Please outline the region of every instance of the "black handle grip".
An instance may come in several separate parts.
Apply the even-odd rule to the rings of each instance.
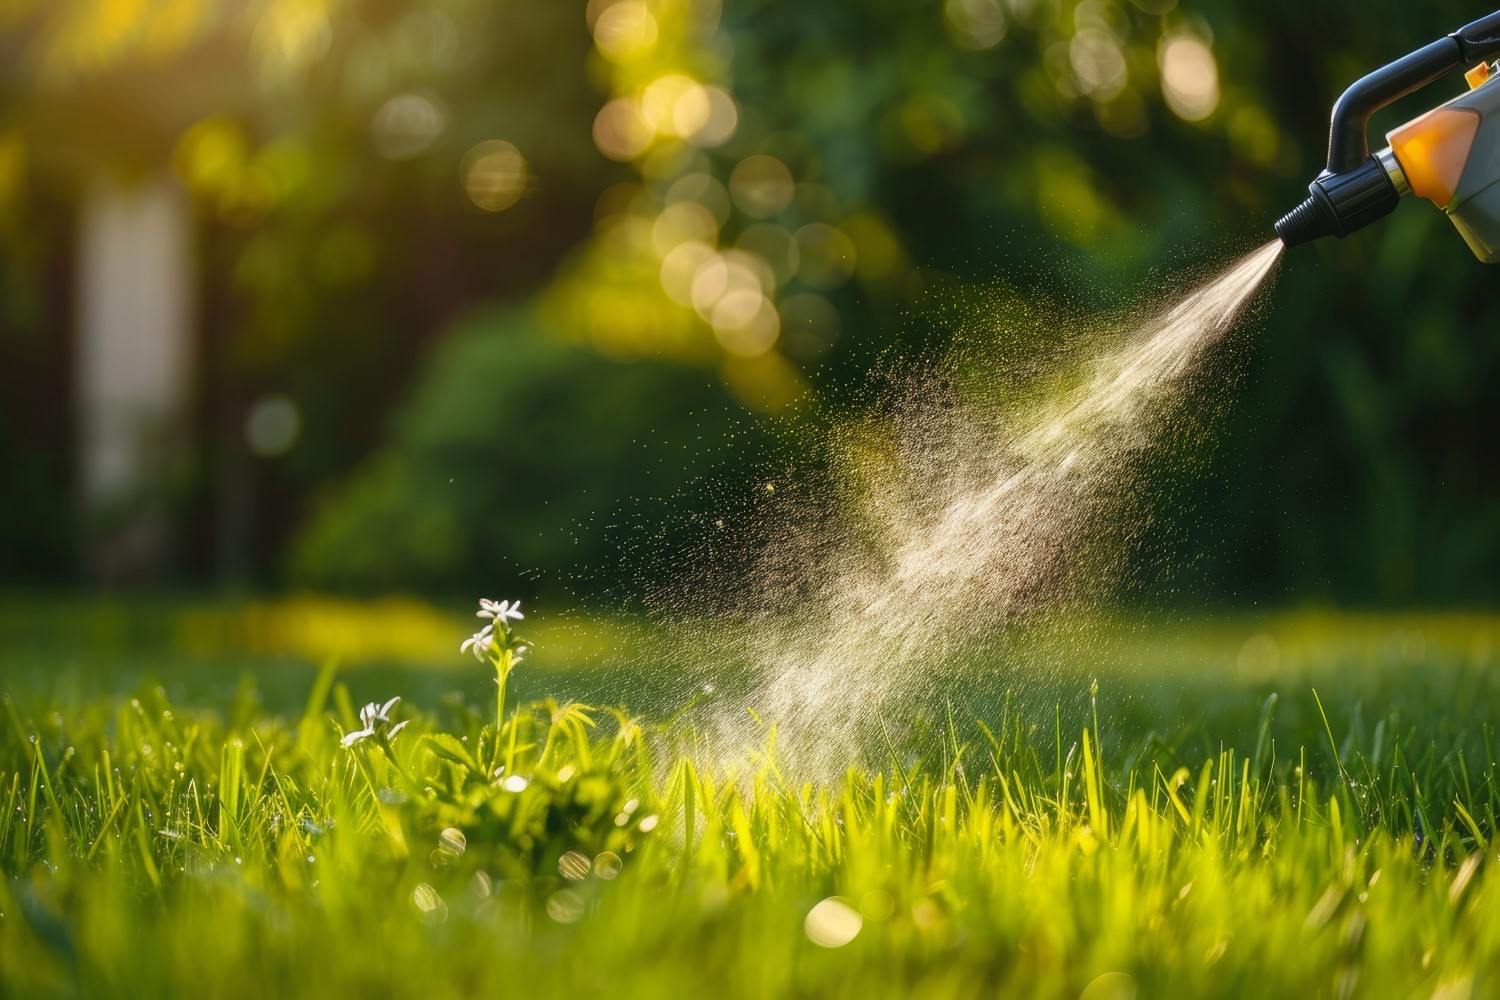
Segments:
[[[1463,66],[1500,54],[1500,10],[1466,26],[1367,75],[1348,88],[1335,104],[1332,115],[1327,170],[1337,175],[1357,168],[1369,157],[1367,134],[1369,119],[1375,112]]]
[[[1497,12],[1460,29],[1451,36],[1458,42],[1463,50],[1463,62],[1467,63],[1485,60],[1500,53],[1500,12]]]

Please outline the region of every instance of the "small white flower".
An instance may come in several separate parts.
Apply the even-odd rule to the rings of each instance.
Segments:
[[[483,662],[484,656],[492,644],[495,626],[492,621],[461,644],[460,651],[462,653],[472,650],[477,660]]]
[[[399,695],[391,699],[381,706],[371,703],[365,706],[361,711],[361,721],[370,727],[375,722],[390,722],[389,713],[400,701]]]
[[[341,746],[347,748],[365,739],[377,735],[373,729],[367,728],[361,730],[353,731],[345,735],[341,741]]]
[[[341,740],[341,747],[350,747],[363,740],[380,736],[384,731],[384,739],[388,742],[393,741],[398,733],[408,724],[409,720],[390,726],[390,713],[400,700],[398,695],[382,705],[373,702],[361,707],[359,714],[361,723],[364,728],[346,734]]]
[[[500,624],[508,620],[523,620],[524,616],[520,609],[520,601],[495,601],[488,599],[480,599],[480,610],[476,613],[476,617],[488,617],[493,619],[495,623]]]

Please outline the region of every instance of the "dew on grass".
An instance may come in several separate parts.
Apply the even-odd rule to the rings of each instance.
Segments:
[[[581,919],[585,911],[585,902],[581,895],[570,889],[562,889],[549,896],[546,903],[546,912],[551,919],[560,924],[572,924]]]
[[[491,876],[483,870],[476,870],[470,880],[470,891],[478,899],[489,899],[493,892],[493,882]]]
[[[623,864],[622,859],[612,851],[605,851],[596,856],[593,862],[593,872],[595,876],[603,880],[613,880],[620,874]]]
[[[577,851],[568,851],[561,856],[558,862],[559,873],[565,878],[575,881],[580,881],[588,877],[593,864],[587,856]]]
[[[439,837],[439,848],[455,856],[461,856],[465,851],[467,846],[466,835],[460,830],[451,827],[443,830]]]
[[[641,832],[648,833],[655,829],[659,822],[659,817],[655,815],[650,815],[641,819],[637,827]]]
[[[804,931],[809,940],[820,947],[837,948],[849,944],[861,931],[864,920],[859,911],[849,905],[849,901],[839,897],[829,897],[814,905],[804,919]]]
[[[528,779],[523,776],[514,774],[504,778],[501,784],[502,789],[508,792],[519,793],[525,790],[529,784]]]
[[[424,922],[430,925],[444,922],[449,914],[449,907],[434,887],[426,883],[420,883],[414,889],[411,896],[412,902]]]

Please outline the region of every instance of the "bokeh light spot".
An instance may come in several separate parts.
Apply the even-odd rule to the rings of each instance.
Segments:
[[[278,457],[290,451],[299,436],[301,425],[299,409],[289,397],[283,394],[270,394],[256,401],[249,410],[245,422],[245,437],[247,445],[255,455],[265,458]]]
[[[757,289],[738,288],[722,296],[714,307],[711,319],[715,337],[726,352],[741,357],[752,358],[764,354],[774,346],[780,331],[780,318],[771,302]]]
[[[259,74],[263,82],[273,85],[285,82],[328,53],[332,43],[332,31],[327,12],[317,4],[273,4],[258,20],[251,41],[252,52],[257,58]]]
[[[460,856],[465,852],[467,845],[466,837],[460,829],[450,827],[443,830],[439,837],[439,848],[453,855]]]
[[[763,295],[770,281],[767,268],[754,255],[732,250],[721,254],[715,253],[703,259],[693,276],[690,293],[691,305],[704,319],[712,320],[713,311],[721,299],[733,292],[750,291]],[[732,310],[729,316],[736,315]]]
[[[465,192],[474,205],[487,212],[500,212],[514,205],[525,193],[530,176],[528,165],[524,157],[514,145],[502,140],[488,140],[477,144],[465,155],[461,168],[462,181]]]
[[[437,924],[446,921],[449,914],[449,907],[434,887],[426,883],[419,883],[413,891],[411,898],[413,904],[424,923]]]
[[[796,191],[794,179],[785,164],[773,156],[758,153],[741,160],[732,171],[729,181],[729,192],[736,206],[748,216],[763,218],[777,214],[789,205]]]
[[[592,867],[592,863],[586,855],[577,851],[568,851],[559,858],[558,865],[559,874],[565,878],[574,881],[580,881],[588,877]]]
[[[1163,96],[1169,108],[1183,120],[1195,122],[1207,119],[1218,107],[1220,95],[1217,65],[1211,49],[1203,40],[1192,34],[1176,34],[1163,39],[1158,52]]]
[[[1128,81],[1128,69],[1122,49],[1113,35],[1100,29],[1088,28],[1078,32],[1069,43],[1069,58],[1071,67],[1082,93],[1101,101],[1109,101],[1122,92]]]
[[[1279,643],[1273,636],[1263,632],[1251,636],[1242,646],[1235,663],[1241,678],[1250,683],[1261,683],[1273,679],[1280,669],[1281,655]]]
[[[658,216],[652,227],[652,241],[657,254],[664,257],[676,247],[686,242],[693,242],[712,245],[718,238],[718,224],[711,211],[695,201],[679,201],[667,206]]]
[[[682,201],[694,201],[708,210],[720,226],[728,221],[733,208],[727,190],[717,179],[705,172],[694,172],[678,178],[671,184],[663,200],[669,205]]]
[[[575,923],[583,917],[585,910],[584,898],[571,889],[563,889],[549,896],[546,903],[546,911],[549,917],[557,923],[566,924]]]
[[[680,244],[667,253],[662,262],[659,277],[663,290],[672,301],[684,307],[693,307],[693,286],[700,268],[712,258],[717,257],[712,246],[698,242],[689,242]]]
[[[1001,0],[947,0],[944,6],[945,22],[954,41],[963,48],[979,50],[992,48],[1004,38],[1007,30],[1007,17]]]
[[[612,851],[605,851],[596,856],[593,863],[593,874],[600,879],[608,881],[617,878],[623,867],[622,859]]]
[[[859,912],[849,905],[848,901],[838,897],[831,897],[816,904],[808,913],[804,922],[804,929],[807,936],[814,944],[826,948],[838,948],[849,944],[859,933],[863,925],[863,918]]]
[[[668,74],[652,82],[642,93],[640,101],[641,113],[650,127],[664,134],[686,138],[696,135],[709,126],[714,109],[708,88],[682,74]]]
[[[372,123],[372,135],[377,151],[384,157],[394,160],[410,159],[420,155],[430,148],[447,126],[447,112],[435,99],[424,94],[410,92],[394,96],[384,103],[376,114]]]
[[[646,151],[655,137],[655,131],[642,115],[637,102],[627,98],[618,98],[606,104],[596,116],[593,127],[593,137],[597,148],[608,158],[622,162],[634,159]]]
[[[602,10],[594,21],[593,32],[595,43],[600,52],[612,61],[623,61],[641,55],[654,45],[658,37],[658,25],[645,3],[634,0],[620,0]]]
[[[720,146],[732,138],[738,127],[739,115],[738,108],[732,96],[724,89],[717,87],[705,87],[703,93],[707,102],[707,114],[695,129],[683,133],[685,138],[695,146],[710,148]]]
[[[775,286],[779,287],[789,282],[796,274],[800,260],[800,248],[793,234],[784,227],[769,223],[761,223],[749,227],[741,233],[736,242],[736,246],[764,262],[770,273]]]
[[[189,189],[197,194],[223,189],[232,183],[247,156],[247,142],[239,124],[219,116],[211,116],[196,123],[184,132],[174,147],[172,158],[173,170]]]

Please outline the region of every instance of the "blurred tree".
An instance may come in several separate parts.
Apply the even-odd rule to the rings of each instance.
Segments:
[[[202,472],[184,510],[218,511],[220,554],[241,550],[263,572],[319,484],[348,472],[386,435],[383,415],[423,371],[392,446],[372,462],[389,466],[421,405],[438,406],[454,368],[417,365],[437,333],[474,300],[535,298],[547,329],[616,357],[664,358],[717,376],[749,408],[775,411],[809,389],[837,406],[892,343],[915,335],[902,319],[925,290],[996,279],[1057,308],[1096,308],[1131,295],[1147,275],[1231,252],[1265,235],[1319,167],[1331,101],[1354,77],[1483,13],[1455,0],[1424,4],[1201,0],[727,0],[590,0],[586,7],[449,0],[184,0],[155,4],[11,1],[0,18],[0,203],[25,208],[0,215],[9,295],[0,319],[25,372],[57,373],[65,350],[40,333],[67,324],[59,269],[74,180],[94,164],[171,163],[200,208],[203,281]],[[1393,219],[1346,242],[1302,249],[1290,259],[1214,463],[1171,471],[1164,486],[1187,503],[1173,532],[1195,560],[1183,580],[1230,596],[1493,599],[1500,532],[1496,418],[1482,402],[1500,367],[1500,344],[1475,332],[1494,303],[1493,282],[1436,213],[1408,205]],[[42,573],[67,535],[53,504],[61,479],[47,461],[70,431],[55,415],[37,437],[25,418],[37,390],[25,384],[6,398],[0,433],[40,529],[0,546],[24,574]],[[359,500],[379,475],[358,471],[345,499],[421,523],[421,490],[384,472],[386,501]],[[256,453],[246,441],[246,418],[292,404],[301,434],[283,453]],[[1454,80],[1377,119],[1392,126],[1459,87]],[[306,535],[333,545],[335,500]],[[413,554],[412,581],[443,575]],[[663,419],[694,427],[700,418],[685,408]]]
[[[532,579],[526,586],[561,599],[560,585],[585,594],[625,582],[638,585],[635,573],[649,564],[652,554],[629,551],[647,544],[668,548],[686,525],[668,523],[687,511],[664,503],[725,474],[725,454],[704,444],[734,435],[765,440],[754,426],[746,426],[720,387],[688,368],[653,360],[613,361],[582,345],[569,345],[523,310],[501,310],[466,320],[437,347],[417,388],[396,415],[391,440],[326,498],[293,547],[291,573],[298,583],[366,592],[410,588],[454,594],[492,591],[497,580]],[[746,440],[728,460],[741,462],[754,447]]]

